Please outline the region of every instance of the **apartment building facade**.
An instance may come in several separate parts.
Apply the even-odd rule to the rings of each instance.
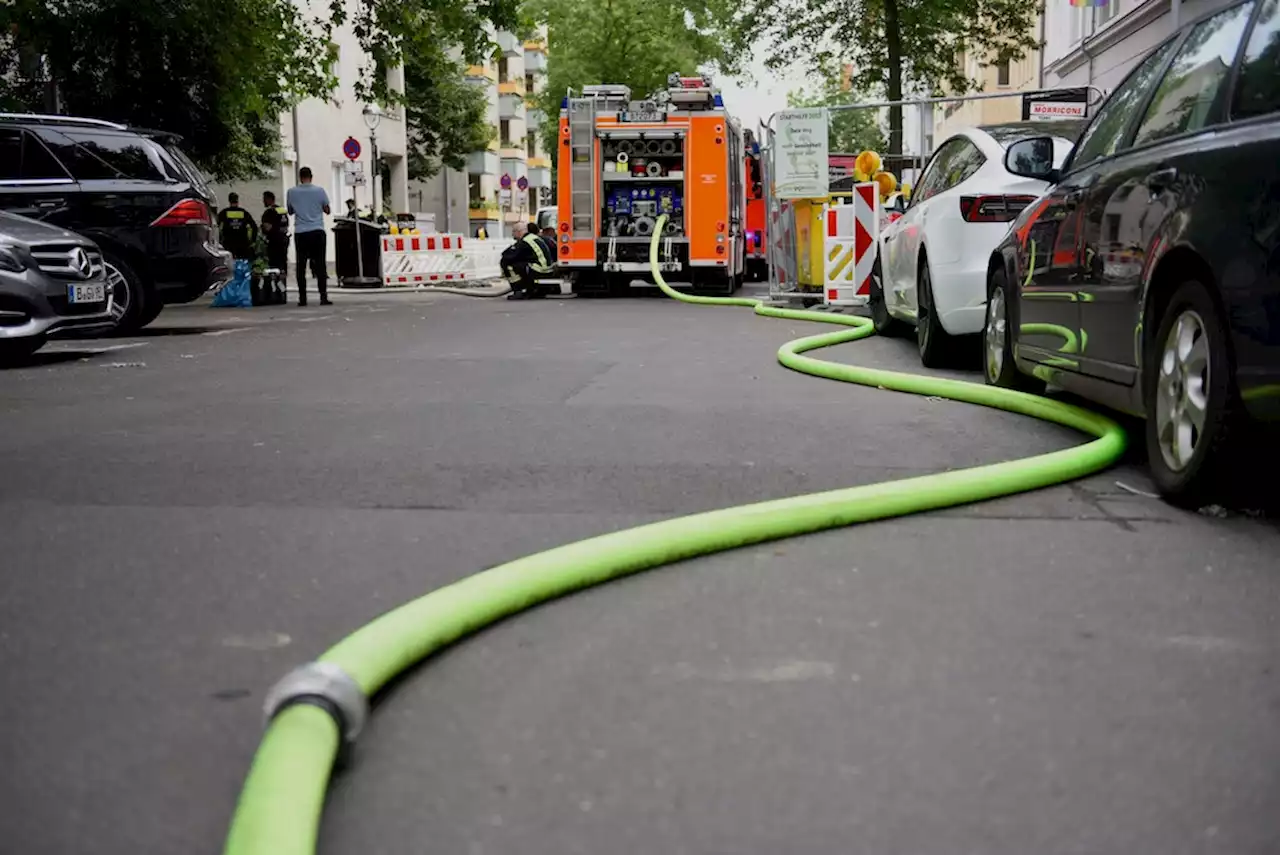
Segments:
[[[1020,93],[1042,88],[1041,50],[1033,48],[1017,61],[993,62],[986,56],[976,51],[966,50],[959,53],[956,59],[961,71],[968,79],[979,81],[979,94],[1007,96],[940,104],[934,107],[933,137],[940,142],[962,128],[1019,121],[1022,117],[1022,100]],[[1043,38],[1047,21],[1043,4],[1031,26],[1038,44]],[[943,90],[937,97],[946,97],[953,93]],[[1051,4],[1059,0],[1044,0]],[[1069,0],[1060,0],[1065,5]]]
[[[1107,94],[1116,87],[1139,60],[1183,23],[1226,6],[1229,0],[1106,0],[1105,5],[1089,7],[1074,7],[1066,0],[1047,0],[1044,55],[1045,63],[1045,85],[1049,88],[1095,86]]]

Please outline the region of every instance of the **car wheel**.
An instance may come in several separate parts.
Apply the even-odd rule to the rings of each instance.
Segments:
[[[19,339],[0,339],[0,362],[5,364],[18,363],[25,361],[43,346],[47,340],[43,334]]]
[[[1226,333],[1218,311],[1204,284],[1190,280],[1176,290],[1158,323],[1158,331],[1147,350],[1144,380],[1148,458],[1154,481],[1162,495],[1173,504],[1194,508],[1207,504],[1229,480],[1231,436],[1238,432],[1244,417],[1235,386]]]
[[[983,334],[983,354],[984,376],[987,384],[1038,394],[1044,392],[1044,382],[1019,372],[1013,354],[1013,349],[1016,313],[1007,283],[1007,273],[1002,268],[994,271],[988,278],[987,310]]]
[[[955,339],[945,331],[937,318],[933,296],[930,270],[928,265],[927,256],[921,255],[918,277],[917,342],[922,364],[931,368],[942,368],[951,367],[955,348]]]
[[[152,299],[147,301],[144,305],[143,313],[140,319],[139,327],[145,327],[154,321],[160,314],[165,305],[158,299]]]
[[[883,289],[881,264],[878,258],[874,263],[872,271],[869,289],[868,306],[875,331],[881,336],[894,337],[905,335],[908,325],[894,317],[888,312]]]
[[[154,315],[144,321],[148,301],[145,290],[140,279],[130,266],[118,257],[110,254],[104,254],[104,264],[110,292],[112,297],[111,308],[112,319],[117,333],[127,333],[135,331],[154,318]]]

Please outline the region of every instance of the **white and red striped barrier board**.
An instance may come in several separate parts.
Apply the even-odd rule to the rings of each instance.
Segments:
[[[826,232],[824,243],[824,304],[832,306],[861,306],[867,304],[872,270],[876,256],[880,219],[880,202],[878,185],[873,182],[854,185],[853,204],[829,206],[825,212]]]
[[[415,235],[385,235],[381,236],[383,253],[395,252],[399,253],[410,252],[460,251],[463,246],[463,236],[455,234],[417,234]]]

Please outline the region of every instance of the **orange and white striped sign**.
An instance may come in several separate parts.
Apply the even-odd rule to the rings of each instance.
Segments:
[[[826,211],[826,234],[824,242],[824,304],[831,306],[862,306],[868,303],[871,274],[876,255],[880,220],[880,198],[877,184],[872,182],[854,185],[853,204],[829,206]]]

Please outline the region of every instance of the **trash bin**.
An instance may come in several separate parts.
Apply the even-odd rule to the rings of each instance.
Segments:
[[[349,218],[336,218],[333,228],[335,251],[335,267],[338,280],[343,287],[364,288],[382,287],[381,266],[381,236],[384,230],[379,224],[364,220],[357,221]],[[356,240],[358,227],[361,243],[358,255]],[[363,260],[363,270],[361,270],[359,260]]]

